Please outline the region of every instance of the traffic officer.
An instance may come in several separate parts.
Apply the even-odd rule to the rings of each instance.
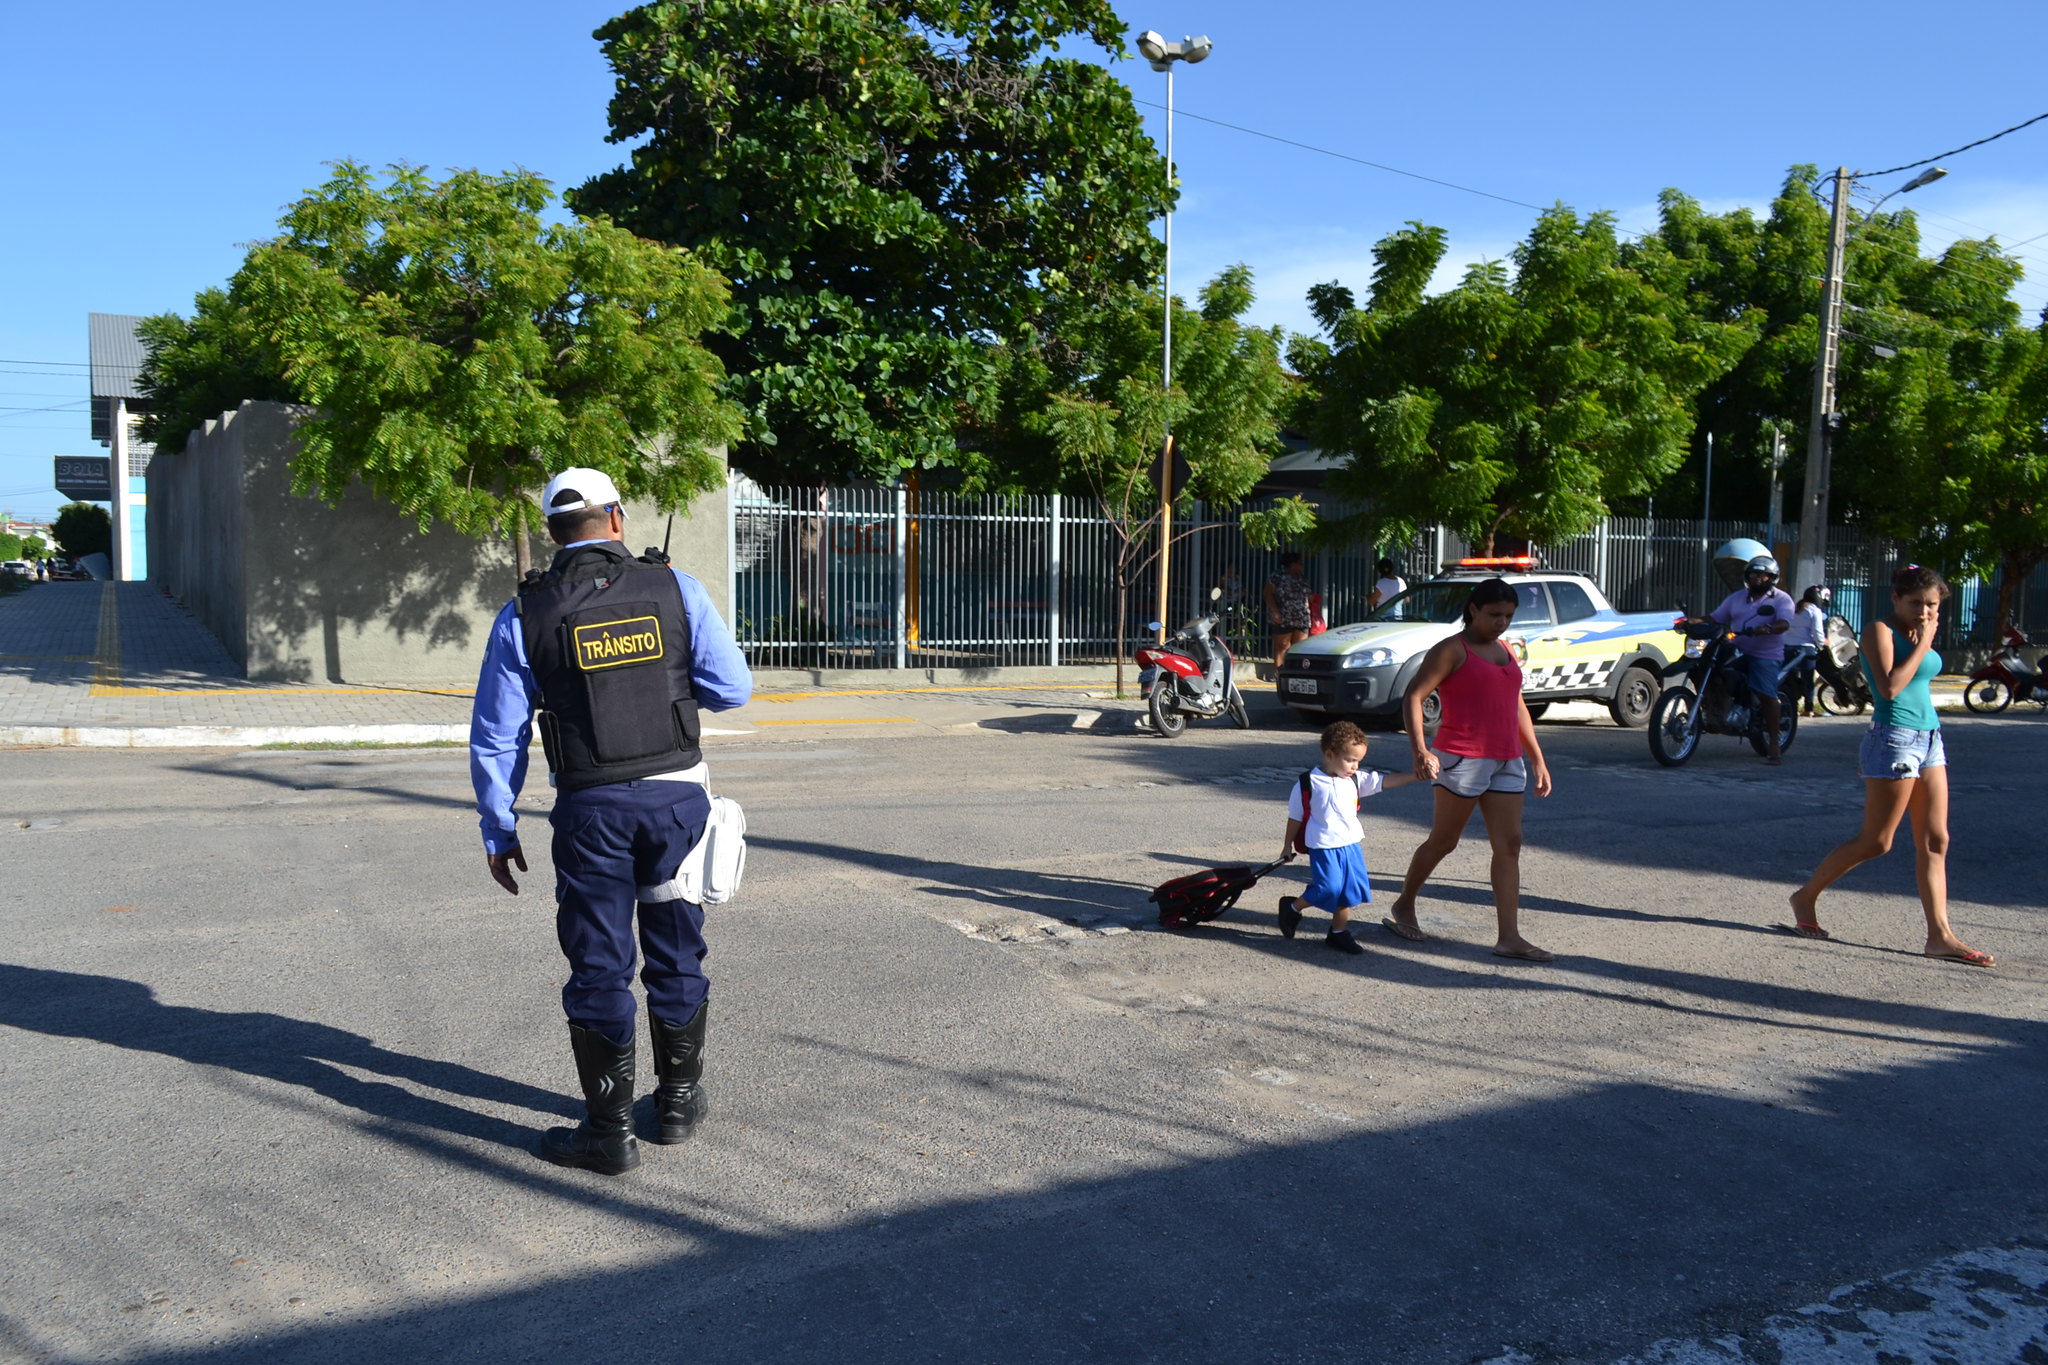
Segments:
[[[678,899],[641,899],[669,882],[702,833],[709,813],[699,714],[742,706],[751,695],[751,670],[701,584],[654,552],[637,560],[622,543],[625,516],[616,485],[597,470],[570,467],[547,483],[542,502],[550,537],[561,547],[547,571],[534,571],[493,622],[475,695],[470,742],[471,768],[490,876],[518,895],[513,869],[527,871],[512,808],[524,782],[535,708],[556,798],[551,817],[559,941],[571,968],[562,997],[587,1114],[581,1125],[548,1131],[539,1151],[550,1162],[618,1175],[640,1164],[631,1121],[635,1073],[635,906],[657,1084],[655,1142],[672,1143],[688,1138],[707,1109],[700,1082],[708,1016],[703,907]]]

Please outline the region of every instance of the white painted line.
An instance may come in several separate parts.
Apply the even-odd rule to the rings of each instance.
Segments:
[[[282,743],[365,743],[408,744],[468,742],[468,724],[435,724],[216,726],[50,726],[28,725],[0,726],[0,746],[137,747],[251,747]]]
[[[1103,713],[1099,711],[1085,710],[1076,713],[1072,722],[1072,729],[1089,729],[1100,719]]]

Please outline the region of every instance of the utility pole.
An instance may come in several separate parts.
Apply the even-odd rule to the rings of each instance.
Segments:
[[[1782,518],[1782,474],[1786,456],[1786,449],[1782,431],[1774,427],[1771,434],[1772,448],[1770,467],[1770,487],[1767,511],[1767,532],[1773,555],[1777,554],[1775,537]]]
[[[1705,457],[1701,527],[1703,575],[1711,575],[1713,550],[1711,526],[1711,508],[1714,444],[1713,435],[1710,431],[1705,438]],[[1711,588],[1710,577],[1702,577],[1703,591]]]
[[[1157,561],[1156,609],[1159,625],[1155,642],[1163,644],[1172,625],[1169,612],[1172,511],[1172,460],[1173,440],[1171,432],[1170,399],[1172,384],[1172,305],[1171,280],[1173,212],[1170,198],[1164,220],[1162,401],[1162,444],[1159,473],[1159,535]],[[1165,162],[1170,195],[1173,181],[1173,100],[1174,78],[1172,61],[1165,62],[1166,91]]]
[[[1169,400],[1172,386],[1171,266],[1172,258],[1173,122],[1174,62],[1195,64],[1205,60],[1214,48],[1208,36],[1184,38],[1180,43],[1168,42],[1157,31],[1147,30],[1135,39],[1138,50],[1155,71],[1166,75],[1165,161],[1169,198],[1164,220],[1162,401]],[[1169,418],[1163,405],[1159,490],[1160,495],[1156,617],[1160,624],[1157,639],[1162,644],[1171,623],[1169,613],[1169,582],[1172,515],[1172,438]]]
[[[1825,583],[1825,542],[1828,524],[1836,377],[1844,285],[1844,269],[1852,176],[1847,167],[1840,167],[1835,175],[1818,352],[1812,395],[1795,581],[1805,584]]]

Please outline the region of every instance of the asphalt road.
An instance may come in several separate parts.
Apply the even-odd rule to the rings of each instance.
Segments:
[[[1271,906],[1302,874],[1284,869],[1215,927],[1180,936],[1144,929],[1148,887],[1195,865],[1272,856],[1291,777],[1314,759],[1312,735],[1279,719],[1249,734],[1203,725],[1186,736],[983,730],[938,736],[823,731],[721,742],[716,785],[748,808],[752,855],[742,899],[713,914],[712,1122],[622,1180],[559,1170],[529,1155],[540,1130],[574,1113],[545,855],[516,900],[485,879],[461,752],[7,752],[0,843],[0,1129],[10,1174],[0,1198],[0,1360],[257,1362],[686,1359],[704,1361],[1534,1361],[1691,1360],[1669,1344],[1743,1334],[1848,1284],[2045,1233],[2042,789],[2048,727],[2024,717],[1952,722],[1957,927],[2002,964],[1992,973],[1923,960],[1907,849],[1855,874],[1822,905],[1834,944],[1781,934],[1785,892],[1857,819],[1853,721],[1811,726],[1781,771],[1719,739],[1687,770],[1654,768],[1640,732],[1545,722],[1558,793],[1528,811],[1527,933],[1560,956],[1541,968],[1493,960],[1483,842],[1452,855],[1422,913],[1437,942],[1411,947],[1366,924],[1362,959],[1278,937]],[[1384,900],[1422,829],[1427,792],[1405,788],[1367,803],[1368,855]]]

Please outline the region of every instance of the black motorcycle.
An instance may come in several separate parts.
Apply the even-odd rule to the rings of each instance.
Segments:
[[[1702,733],[1746,737],[1759,757],[1769,754],[1770,746],[1761,700],[1746,683],[1744,657],[1735,644],[1736,633],[1714,620],[1682,617],[1674,626],[1688,641],[1686,657],[1665,667],[1665,687],[1652,712],[1647,734],[1651,751],[1658,764],[1675,767],[1684,764],[1696,753]],[[1789,752],[1796,732],[1798,716],[1797,696],[1788,695],[1781,679],[1780,696],[1779,752]]]

